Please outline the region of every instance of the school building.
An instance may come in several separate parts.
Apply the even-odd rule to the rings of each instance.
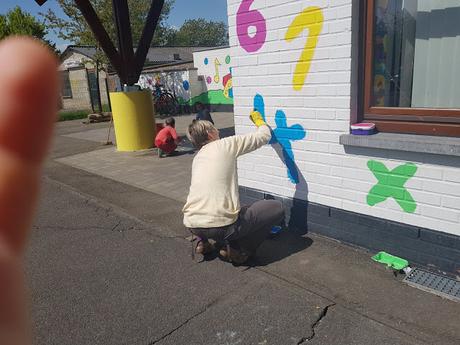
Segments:
[[[316,233],[375,251],[383,250],[417,263],[460,275],[460,96],[460,0],[404,0],[228,0],[229,35],[236,134],[248,133],[255,129],[248,116],[252,109],[258,109],[272,127],[274,135],[271,144],[238,160],[238,170],[242,201],[272,198],[282,200],[288,212],[289,223],[295,231]],[[371,135],[351,135],[350,125],[361,122],[375,123],[378,133]]]
[[[230,53],[230,49],[226,47],[209,48],[195,47],[193,53],[189,61],[185,61],[181,63],[169,63],[157,66],[145,66],[139,79],[138,84],[143,89],[150,89],[153,93],[157,83],[165,86],[166,90],[172,93],[177,99],[179,104],[193,110],[195,105],[199,102],[208,106],[211,111],[233,111],[232,64]]]
[[[167,90],[173,94],[181,105],[187,105],[192,107],[198,102],[209,105],[212,111],[233,111],[233,102],[231,70],[231,61],[228,47],[185,47],[151,47],[148,52],[146,60],[138,84],[144,89],[153,89],[157,82],[165,86]],[[98,53],[95,46],[69,45],[61,55],[60,75],[62,79],[61,102],[63,110],[90,110],[97,112],[110,103],[107,91],[121,90],[120,80],[111,66],[99,65],[99,78],[97,78],[96,63]]]

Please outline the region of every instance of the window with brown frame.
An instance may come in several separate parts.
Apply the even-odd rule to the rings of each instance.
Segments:
[[[450,136],[460,137],[460,0],[368,0],[364,9],[365,14],[364,79],[363,116],[364,120],[376,123],[378,130],[382,132],[392,132]]]

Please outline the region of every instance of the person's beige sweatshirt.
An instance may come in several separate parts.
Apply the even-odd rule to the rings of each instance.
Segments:
[[[201,228],[220,227],[232,224],[238,219],[240,208],[236,162],[238,157],[255,150],[268,143],[271,138],[271,132],[268,126],[262,125],[255,132],[244,135],[238,135],[211,142],[201,148],[193,160],[191,184],[189,194],[183,210],[184,216],[184,225],[189,228]]]

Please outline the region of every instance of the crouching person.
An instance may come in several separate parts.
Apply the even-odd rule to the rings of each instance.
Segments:
[[[195,251],[199,254],[206,254],[215,249],[208,239],[224,245],[219,252],[222,258],[235,264],[242,264],[255,254],[257,249],[268,236],[272,226],[281,224],[284,220],[284,211],[281,202],[273,200],[264,200],[258,201],[247,207],[240,208],[236,162],[238,157],[255,150],[268,143],[271,138],[271,131],[258,111],[253,111],[250,117],[258,128],[255,132],[244,135],[239,135],[220,139],[218,130],[209,121],[195,121],[189,126],[187,135],[198,151],[193,161],[191,184],[187,201],[183,209],[185,226],[199,239]]]
[[[181,140],[177,133],[175,129],[175,119],[172,117],[165,119],[164,127],[157,134],[155,140],[155,145],[159,150],[159,156],[162,157],[166,155],[170,155],[174,154],[177,147]]]

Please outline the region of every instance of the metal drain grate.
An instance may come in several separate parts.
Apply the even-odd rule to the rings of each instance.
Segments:
[[[416,267],[409,275],[405,277],[403,281],[412,286],[435,294],[455,301],[460,302],[460,281],[434,273],[430,272],[417,268]]]

